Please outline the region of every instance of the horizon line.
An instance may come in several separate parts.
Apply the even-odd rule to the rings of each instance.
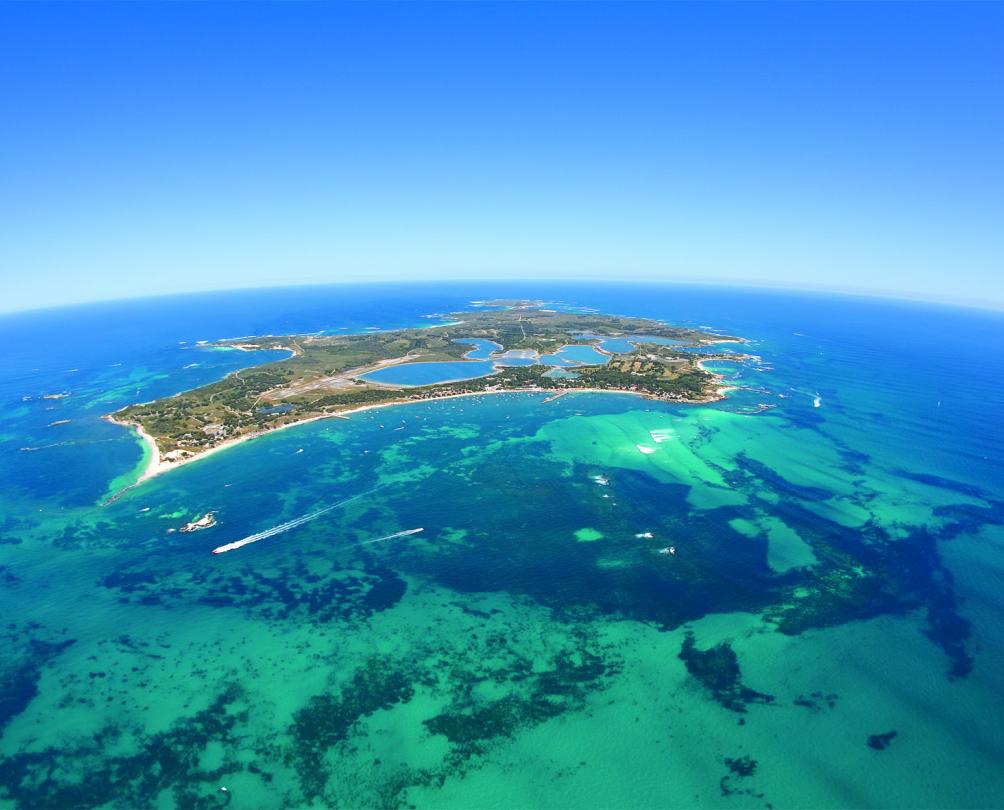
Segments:
[[[393,279],[298,282],[186,290],[94,299],[14,309],[0,309],[1,317],[107,304],[134,302],[163,298],[316,287],[423,286],[477,284],[583,284],[601,286],[707,287],[740,290],[834,296],[900,303],[926,304],[950,308],[969,309],[982,312],[1004,314],[1004,301],[985,302],[970,298],[934,298],[919,294],[898,291],[832,287],[821,285],[800,285],[765,282],[743,282],[728,280],[703,280],[689,279],[667,280],[644,278],[635,278],[618,281],[595,279],[586,280],[558,276],[550,277],[456,278],[423,280]]]

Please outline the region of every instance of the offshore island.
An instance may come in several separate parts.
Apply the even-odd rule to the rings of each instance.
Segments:
[[[217,382],[148,403],[131,405],[105,417],[111,421],[135,429],[151,451],[138,482],[228,446],[269,432],[320,418],[343,417],[359,410],[418,401],[500,392],[549,392],[555,397],[574,391],[627,393],[677,403],[709,403],[725,396],[720,377],[704,369],[701,362],[716,359],[742,360],[746,355],[716,353],[708,347],[715,343],[744,342],[742,338],[719,335],[649,319],[548,309],[543,302],[512,300],[476,302],[482,309],[442,315],[442,325],[353,334],[269,336],[215,342],[206,346],[250,351],[282,349],[291,352],[288,358],[231,373]]]

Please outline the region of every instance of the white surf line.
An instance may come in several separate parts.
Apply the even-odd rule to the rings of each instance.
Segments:
[[[346,504],[373,491],[371,490],[351,497],[338,503],[304,516],[288,521],[266,530],[256,533],[237,541],[213,549],[212,554],[220,554],[235,550],[259,541],[290,530],[315,519],[320,516]]]
[[[414,528],[416,529],[405,530],[382,537],[362,542],[356,545],[366,545],[385,541],[401,537],[413,535],[424,531],[424,528]]]

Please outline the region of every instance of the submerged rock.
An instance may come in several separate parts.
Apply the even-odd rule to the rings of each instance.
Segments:
[[[775,698],[771,695],[758,692],[744,685],[741,681],[741,672],[737,656],[728,643],[724,642],[706,650],[697,649],[693,633],[688,631],[678,657],[685,663],[689,673],[706,687],[712,694],[715,700],[725,708],[740,713],[745,713],[749,703],[772,704]]]
[[[883,750],[888,747],[893,739],[898,735],[897,731],[893,730],[885,733],[875,734],[869,735],[867,743],[869,747],[876,750]]]

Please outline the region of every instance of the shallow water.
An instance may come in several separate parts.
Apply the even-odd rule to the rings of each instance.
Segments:
[[[465,359],[472,360],[487,360],[491,358],[492,354],[501,350],[502,346],[492,341],[484,339],[457,339],[453,341],[459,344],[470,345],[474,348],[464,354]]]
[[[474,379],[490,375],[496,371],[494,362],[486,360],[470,360],[466,361],[440,361],[405,363],[385,367],[360,375],[361,379],[390,385],[409,386],[419,386]]]
[[[495,358],[495,362],[497,366],[527,366],[536,365],[539,361],[538,353],[534,350],[520,349],[515,349],[504,352]]]
[[[561,347],[556,353],[541,355],[539,360],[542,365],[567,366],[606,364],[609,360],[609,356],[603,354],[590,345],[579,345],[570,344]]]
[[[633,351],[637,345],[627,338],[606,338],[598,342],[598,347],[603,350],[612,354],[623,353],[627,353]]]
[[[0,596],[7,654],[0,663],[0,794],[16,806],[289,805],[460,807],[667,807],[998,806],[1003,793],[1004,531],[1002,360],[985,347],[1003,345],[1004,320],[998,315],[887,303],[700,289],[499,287],[285,291],[64,310],[0,319],[6,353],[0,371]],[[525,296],[721,329],[749,337],[761,363],[720,364],[743,387],[713,407],[671,406],[624,395],[491,395],[383,409],[297,427],[240,445],[146,483],[104,509],[94,504],[143,460],[137,441],[99,416],[131,401],[167,395],[268,357],[198,349],[195,341],[231,335],[423,325],[420,316],[495,297]],[[308,521],[221,556],[211,549],[326,510]],[[172,530],[212,510],[217,526],[185,535]]]

